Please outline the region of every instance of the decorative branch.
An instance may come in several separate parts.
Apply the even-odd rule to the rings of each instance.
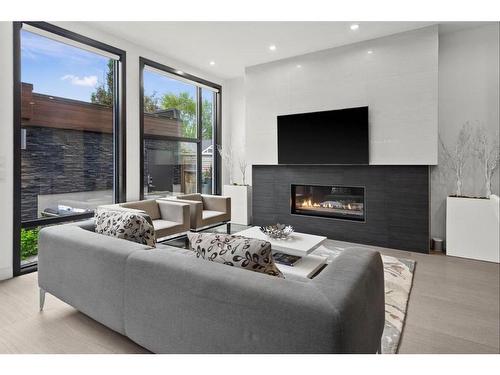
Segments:
[[[485,183],[486,197],[490,197],[492,193],[491,190],[491,183],[492,177],[498,167],[499,167],[500,159],[499,134],[495,134],[492,139],[487,136],[487,130],[482,126],[476,129],[473,146],[474,153],[478,158],[482,167],[485,179]]]
[[[440,135],[439,137],[439,141],[445,157],[445,160],[450,167],[455,173],[456,185],[456,196],[462,196],[462,184],[464,169],[471,155],[471,136],[472,132],[469,122],[466,122],[462,127],[459,133],[453,150],[451,151],[446,147]]]
[[[242,174],[242,185],[246,185],[246,181],[245,177],[246,175],[246,171],[248,164],[246,160],[243,156],[240,156],[239,161],[239,167]]]

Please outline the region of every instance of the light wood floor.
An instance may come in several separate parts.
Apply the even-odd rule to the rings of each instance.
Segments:
[[[498,264],[467,260],[440,255],[426,255],[401,251],[378,248],[384,254],[417,260],[413,287],[410,298],[406,322],[399,352],[404,353],[500,353],[500,268]],[[38,299],[37,274],[33,273],[5,281],[0,282],[0,353],[143,353],[148,352],[126,338],[112,331],[53,297],[48,294],[43,313],[38,312]]]

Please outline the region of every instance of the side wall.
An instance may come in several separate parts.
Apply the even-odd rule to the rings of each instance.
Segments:
[[[223,134],[223,144],[230,145],[233,152],[232,181],[230,181],[230,174],[227,166],[224,167],[223,184],[229,184],[233,182],[242,183],[242,176],[239,167],[239,160],[247,158],[246,153],[245,124],[245,110],[246,106],[245,95],[244,77],[239,77],[230,80],[226,80],[224,84],[223,103],[223,124],[224,129]],[[251,166],[249,165],[246,171],[247,179],[251,179]]]

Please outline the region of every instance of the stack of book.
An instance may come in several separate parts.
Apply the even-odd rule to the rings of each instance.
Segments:
[[[302,258],[303,257],[292,255],[291,255],[279,252],[277,252],[273,253],[274,262],[288,266],[293,266],[296,262]]]

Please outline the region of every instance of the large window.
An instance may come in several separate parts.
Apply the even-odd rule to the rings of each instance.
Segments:
[[[45,23],[16,23],[14,32],[16,55],[15,82],[15,202],[15,260],[14,269],[19,271],[36,263],[38,230],[43,226],[90,217],[97,206],[122,200],[124,194],[123,125],[122,87],[124,67],[124,52]]]
[[[141,127],[143,154],[141,196],[149,198],[162,197],[185,193],[201,192],[207,194],[215,194],[219,192],[218,175],[219,162],[216,145],[220,136],[218,108],[220,101],[220,86],[210,83],[174,69],[141,58],[141,94],[142,112]]]

